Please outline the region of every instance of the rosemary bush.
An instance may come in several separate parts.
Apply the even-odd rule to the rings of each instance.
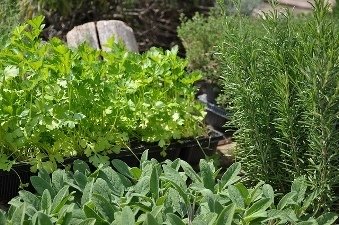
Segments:
[[[288,12],[283,15],[276,12],[266,14],[264,19],[258,22],[263,28],[253,27],[247,18],[237,18],[227,17],[224,23],[229,31],[224,33],[224,42],[220,47],[224,84],[225,96],[232,100],[232,106],[234,113],[233,123],[239,128],[236,137],[238,143],[237,158],[242,164],[250,181],[263,180],[273,185],[275,189],[286,192],[288,187],[295,177],[305,176],[317,194],[313,209],[315,213],[332,208],[338,209],[336,196],[338,196],[339,174],[338,166],[339,160],[339,131],[338,127],[339,109],[339,30],[333,18],[327,14],[326,7],[322,1],[317,0],[314,5],[315,11],[311,16],[295,18]]]

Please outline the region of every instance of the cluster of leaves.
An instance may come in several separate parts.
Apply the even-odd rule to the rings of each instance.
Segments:
[[[200,135],[203,130],[201,123],[203,115],[203,106],[194,101],[194,82],[200,78],[200,73],[185,73],[186,61],[177,57],[177,48],[165,52],[154,48],[143,54],[127,52],[121,45],[115,45],[112,39],[109,45],[111,52],[102,52],[91,48],[85,44],[76,49],[70,49],[61,41],[56,38],[44,43],[39,40],[43,18],[37,17],[15,29],[10,40],[0,51],[0,169],[9,169],[12,162],[28,160],[36,168],[42,167],[50,171],[56,168],[56,162],[62,161],[64,157],[85,155],[97,164],[109,158],[99,156],[114,152],[117,153],[133,139],[150,142],[158,142],[162,148],[171,140]]]
[[[305,198],[307,186],[304,179],[297,179],[293,184],[290,192],[281,199],[278,204],[274,204],[274,193],[271,186],[260,182],[255,188],[247,189],[240,181],[239,172],[241,168],[239,163],[233,164],[222,176],[218,175],[220,171],[215,169],[212,162],[200,160],[200,173],[195,172],[186,162],[178,159],[174,161],[166,161],[160,165],[155,159],[147,160],[147,150],[142,157],[140,168],[136,167],[129,168],[124,162],[117,160],[112,161],[113,167],[103,166],[91,173],[87,165],[81,161],[75,161],[72,173],[64,170],[57,170],[50,176],[42,170],[38,176],[31,177],[31,181],[38,194],[20,190],[19,195],[10,201],[11,206],[8,212],[0,212],[0,222],[10,225],[19,224],[63,224],[82,225],[87,224],[96,225],[149,224],[156,225],[160,224],[177,225],[191,224],[196,225],[226,225],[237,224],[241,225],[270,224],[329,225],[335,222],[337,215],[333,213],[325,213],[316,219],[306,212],[314,195]]]
[[[244,166],[248,178],[253,181],[263,180],[271,184],[274,188],[284,192],[295,177],[304,175],[318,194],[314,210],[319,212],[337,207],[338,199],[339,172],[338,168],[339,158],[339,131],[338,127],[339,115],[339,32],[337,21],[327,14],[327,8],[322,1],[315,1],[315,10],[313,15],[294,18],[289,11],[282,15],[275,11],[267,15],[259,22],[263,28],[260,33],[253,32],[256,28],[247,23],[245,19],[240,17],[236,20],[225,18],[232,25],[224,28],[240,27],[224,33],[224,43],[220,48],[225,95],[232,103],[234,114],[233,122],[239,129],[236,135],[238,146],[237,157]]]
[[[214,81],[219,81],[220,75],[220,63],[215,55],[216,51],[216,47],[222,44],[224,39],[224,34],[228,32],[231,33],[233,29],[239,29],[238,24],[227,21],[225,17],[233,18],[233,16],[245,16],[251,14],[254,7],[262,1],[260,0],[249,0],[237,2],[228,0],[218,1],[215,7],[210,10],[210,15],[206,17],[205,15],[198,13],[191,19],[184,17],[181,18],[181,23],[178,29],[178,35],[182,41],[186,51],[186,56],[189,62],[189,68],[192,70],[201,70],[204,74],[204,76]],[[250,17],[247,20],[252,24],[253,28],[257,22],[254,18]],[[236,27],[232,27],[233,24]]]

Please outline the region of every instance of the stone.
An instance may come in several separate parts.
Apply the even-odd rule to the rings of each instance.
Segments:
[[[67,41],[69,47],[76,47],[84,42],[88,42],[93,48],[98,49],[102,49],[108,52],[109,48],[105,46],[107,42],[110,38],[114,37],[116,43],[120,40],[123,42],[128,50],[134,52],[138,52],[138,47],[132,27],[127,26],[124,22],[117,20],[104,20],[102,21],[85,23],[85,24],[77,26],[67,33],[66,37]]]
[[[105,47],[105,45],[108,39],[114,36],[116,44],[120,39],[125,44],[127,49],[134,52],[138,52],[138,47],[134,33],[132,28],[128,26],[123,22],[118,20],[106,20],[108,21],[102,20],[104,21],[98,21],[96,25],[100,43],[103,50],[107,50],[110,48]]]
[[[76,48],[76,47],[84,42],[86,42],[91,46],[96,49],[99,49],[100,44],[99,43],[97,36],[96,30],[96,26],[94,22],[90,22],[82,25],[77,26],[67,33],[66,37],[67,41],[69,47]]]

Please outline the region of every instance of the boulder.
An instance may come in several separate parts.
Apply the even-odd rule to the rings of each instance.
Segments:
[[[89,45],[96,49],[99,49],[99,43],[96,31],[96,26],[94,22],[90,22],[82,25],[77,26],[67,33],[66,37],[69,48],[70,47],[74,48],[86,41]]]
[[[106,21],[104,20],[102,21],[98,21],[96,25],[97,30],[99,38],[99,40],[103,50],[107,50],[108,48],[104,46],[106,44],[107,40],[113,36],[114,36],[116,44],[120,39],[125,45],[126,45],[127,49],[134,52],[138,52],[138,47],[134,33],[132,28],[128,26],[123,22],[118,20],[110,20]]]
[[[70,47],[76,47],[80,44],[86,41],[95,49],[102,49],[108,52],[109,48],[105,47],[106,43],[109,38],[114,37],[116,44],[118,41],[122,41],[125,44],[127,49],[134,52],[138,52],[138,47],[132,27],[127,26],[124,22],[117,20],[104,20],[102,21],[85,23],[85,24],[74,27],[71,31],[68,32],[66,36],[67,42]]]

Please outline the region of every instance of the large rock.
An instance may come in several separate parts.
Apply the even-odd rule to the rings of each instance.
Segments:
[[[106,43],[109,38],[114,37],[116,44],[118,41],[122,41],[125,44],[127,49],[134,52],[138,52],[138,47],[132,27],[127,26],[124,22],[117,20],[109,20],[107,21],[99,21],[95,23],[94,22],[86,23],[82,25],[74,27],[71,31],[68,32],[66,36],[67,42],[70,47],[76,47],[80,44],[86,41],[94,48],[98,49],[102,48],[104,50],[108,52],[109,48],[105,47]]]
[[[99,43],[96,31],[96,26],[94,22],[90,22],[79,26],[74,27],[72,30],[67,33],[66,37],[69,47],[76,47],[82,43],[86,41],[89,45],[96,49],[99,49]]]
[[[116,44],[120,39],[126,45],[127,49],[131,51],[138,52],[138,47],[133,30],[131,27],[127,26],[124,22],[117,20],[109,20],[107,21],[98,21],[96,25],[96,27],[98,32],[99,40],[103,50],[109,50],[104,45],[106,44],[107,40],[113,36],[114,36]]]

